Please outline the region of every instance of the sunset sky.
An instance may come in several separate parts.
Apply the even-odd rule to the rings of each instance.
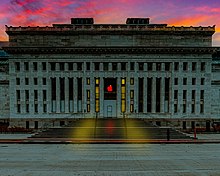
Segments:
[[[5,25],[12,26],[49,26],[55,23],[70,23],[70,18],[75,17],[92,17],[95,19],[95,23],[125,23],[127,17],[149,17],[151,23],[167,23],[168,25],[183,26],[211,26],[216,25],[216,33],[213,37],[213,46],[220,46],[220,0],[0,0],[0,41],[8,40],[7,36],[5,33]]]

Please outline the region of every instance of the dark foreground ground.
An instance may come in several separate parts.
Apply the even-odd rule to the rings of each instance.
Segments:
[[[104,175],[120,176],[135,175],[152,176],[157,175],[166,176],[185,176],[204,176],[211,175],[216,176],[220,175],[220,155],[219,144],[67,144],[4,144],[0,144],[0,176],[58,176],[63,175],[67,176],[80,175],[89,175],[93,176],[98,175]]]

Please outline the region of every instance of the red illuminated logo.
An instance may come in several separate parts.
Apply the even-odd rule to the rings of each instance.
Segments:
[[[112,92],[113,90],[112,84],[111,86],[110,84],[107,88],[108,93],[109,92]]]

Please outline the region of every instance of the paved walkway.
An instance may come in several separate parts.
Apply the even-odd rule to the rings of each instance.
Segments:
[[[204,144],[200,145],[196,144],[184,144],[180,145],[176,144],[169,145],[163,144],[106,144],[99,145],[95,144],[88,144],[52,145],[45,144],[41,145],[31,144],[33,145],[15,144],[0,144],[0,176],[58,176],[62,175],[69,176],[93,176],[98,175],[107,176],[122,176],[133,175],[137,176],[141,175],[154,176],[205,176],[209,175],[216,176],[220,175],[220,155],[219,144]]]

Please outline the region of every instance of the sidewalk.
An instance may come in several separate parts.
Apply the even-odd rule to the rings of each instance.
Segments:
[[[183,144],[204,143],[220,143],[220,133],[215,133],[217,134],[197,134],[197,138],[195,141],[194,139],[190,140],[175,140],[171,138],[169,141],[165,140],[153,139],[155,140],[141,139],[89,139],[63,138],[29,138],[33,134],[0,134],[0,143],[9,144],[16,144],[14,143],[21,144],[111,144],[120,144],[124,143],[128,144],[137,143],[146,144],[144,143],[159,144]],[[189,134],[189,136],[193,137],[193,134]]]

